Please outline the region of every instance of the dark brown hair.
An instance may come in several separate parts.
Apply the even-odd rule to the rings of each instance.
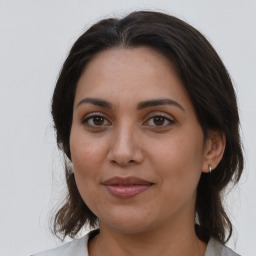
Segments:
[[[212,237],[223,243],[229,239],[232,233],[232,225],[223,207],[223,191],[230,182],[238,183],[243,167],[243,157],[239,133],[239,117],[234,89],[228,73],[217,53],[203,35],[190,25],[172,16],[155,12],[140,11],[132,13],[121,19],[105,19],[94,25],[78,38],[71,50],[61,70],[54,92],[52,100],[52,114],[56,132],[58,146],[70,160],[70,149],[69,140],[72,121],[73,106],[77,83],[83,71],[88,63],[95,55],[104,50],[115,47],[132,48],[142,46],[147,46],[160,53],[170,60],[176,67],[178,75],[182,81],[194,106],[198,120],[206,138],[208,129],[220,130],[226,136],[226,148],[222,159],[218,166],[210,175],[202,173],[197,190],[197,196],[195,208],[197,218],[196,233],[199,238],[206,242]],[[97,217],[84,203],[78,191],[72,171],[66,166],[66,177],[68,192],[64,204],[55,215],[53,231],[57,235],[74,237],[86,223],[93,227],[97,224]]]

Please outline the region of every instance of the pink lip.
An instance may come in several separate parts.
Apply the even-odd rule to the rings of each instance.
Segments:
[[[153,184],[153,183],[137,178],[133,177],[121,178],[123,177],[115,177],[110,179],[103,182],[103,184],[109,193],[117,197],[122,198],[129,198],[139,194],[150,188]]]

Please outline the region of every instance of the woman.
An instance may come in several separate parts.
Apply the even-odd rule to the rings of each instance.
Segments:
[[[174,17],[154,12],[134,12],[122,19],[105,19],[94,25],[75,42],[64,64],[55,88],[52,103],[52,113],[57,136],[57,143],[67,157],[66,166],[66,176],[68,191],[65,203],[55,216],[54,231],[56,235],[75,237],[78,232],[87,224],[96,229],[82,238],[37,255],[77,255],[81,256],[114,255],[188,255],[193,256],[238,255],[225,246],[232,233],[232,225],[223,207],[222,192],[231,181],[238,182],[243,168],[243,158],[239,134],[239,119],[235,93],[228,73],[219,57],[208,41],[195,29],[186,23]]]

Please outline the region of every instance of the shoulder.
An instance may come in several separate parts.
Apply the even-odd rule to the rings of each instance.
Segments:
[[[205,256],[240,256],[240,255],[236,253],[232,250],[226,246],[222,244],[218,241],[212,238],[211,238],[208,244],[206,251]]]
[[[88,252],[87,245],[89,234],[86,235],[79,239],[74,239],[74,240],[56,248],[37,253],[30,256],[88,256]]]

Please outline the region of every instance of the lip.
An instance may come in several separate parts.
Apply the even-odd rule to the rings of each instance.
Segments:
[[[107,180],[102,183],[108,192],[112,195],[121,198],[130,198],[135,196],[149,189],[153,184],[154,183],[139,178],[133,177],[114,177],[112,178]]]

